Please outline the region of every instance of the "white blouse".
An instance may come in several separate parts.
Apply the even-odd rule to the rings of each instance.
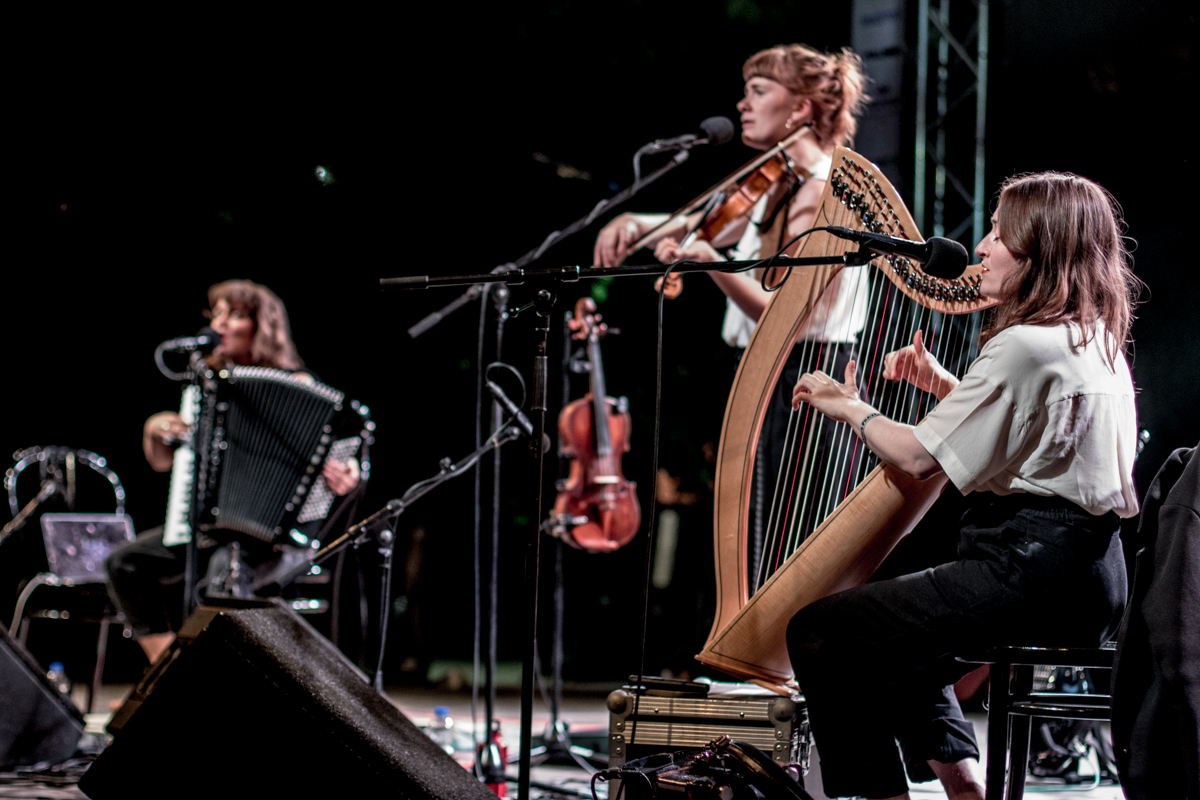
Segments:
[[[1125,519],[1138,514],[1138,502],[1132,474],[1138,439],[1134,387],[1125,358],[1119,354],[1113,370],[1106,360],[1103,327],[1086,347],[1074,346],[1082,337],[1076,325],[1042,326],[1021,325],[1008,328],[989,340],[960,383],[915,428],[916,437],[961,492],[989,491],[1002,496],[1020,492],[1066,498],[1096,516],[1112,510]]]
[[[834,277],[798,335],[798,341],[845,342],[855,343],[865,323],[868,300],[868,267],[844,269]],[[729,253],[731,260],[755,260],[761,258],[762,242],[759,226],[764,217],[769,196],[764,195],[752,209],[750,221],[737,245]],[[732,300],[727,298],[727,308],[721,336],[731,346],[745,348],[757,323]],[[813,180],[826,180],[832,167],[832,158],[825,156],[809,170]],[[758,285],[760,279],[751,272],[737,273],[733,277]]]

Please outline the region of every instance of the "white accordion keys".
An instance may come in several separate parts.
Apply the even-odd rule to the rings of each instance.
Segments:
[[[173,546],[191,541],[191,529],[189,520],[195,469],[195,455],[190,439],[178,447],[174,453],[163,538],[164,545]],[[181,397],[180,415],[184,423],[190,426],[195,424],[200,398],[200,388],[193,384],[185,387]]]

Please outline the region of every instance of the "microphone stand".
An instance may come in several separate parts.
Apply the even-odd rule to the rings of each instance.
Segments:
[[[482,283],[505,283],[511,286],[530,282],[538,287],[532,300],[509,315],[515,317],[531,309],[535,313],[534,326],[535,337],[531,413],[536,416],[532,438],[534,461],[530,477],[536,504],[526,538],[524,579],[527,610],[527,634],[522,673],[520,751],[519,761],[518,799],[529,799],[532,740],[532,709],[535,671],[541,531],[544,505],[543,491],[544,455],[541,445],[546,431],[548,357],[547,348],[550,316],[559,284],[576,282],[585,278],[661,275],[668,271],[681,273],[702,271],[741,272],[760,266],[775,268],[832,264],[859,266],[869,263],[877,255],[865,250],[839,255],[793,258],[778,256],[770,259],[708,263],[688,261],[676,262],[668,266],[599,268],[574,266],[543,269],[516,268],[505,273],[434,277],[426,275],[380,279],[381,288],[387,290],[414,289],[442,286],[458,286]]]
[[[633,184],[609,198],[602,199],[587,214],[560,231],[551,231],[539,246],[529,251],[515,261],[495,268],[492,274],[501,275],[524,268],[540,258],[551,245],[582,230],[592,223],[604,211],[618,206],[626,202],[639,192],[685,162],[689,156],[689,149],[682,149],[664,165],[644,178],[638,177]],[[439,310],[430,314],[408,329],[409,337],[415,338],[435,326],[451,313],[480,295],[484,281],[477,281],[463,294]],[[637,151],[640,156],[648,145]]]
[[[360,547],[373,537],[378,542],[380,554],[384,557],[383,572],[382,601],[380,612],[379,650],[374,682],[375,690],[383,695],[382,673],[389,619],[391,566],[395,524],[401,514],[415,501],[446,481],[465,473],[474,466],[487,452],[523,436],[521,428],[511,419],[499,427],[487,440],[468,456],[455,463],[448,457],[441,460],[438,474],[412,485],[400,498],[389,501],[386,506],[350,527],[342,534],[317,551],[311,551],[308,557],[277,579],[276,583],[282,587],[310,571],[313,565],[320,564],[349,547]]]
[[[586,228],[603,212],[623,204],[639,192],[688,160],[689,150],[696,142],[689,142],[664,165],[645,177],[641,177],[639,161],[642,153],[662,151],[663,141],[656,141],[640,149],[635,156],[635,182],[610,198],[601,199],[587,214],[562,230],[551,231],[539,246],[529,251],[514,262],[496,267],[490,274],[503,277],[536,261],[554,244]],[[497,670],[498,564],[499,534],[500,454],[497,448],[493,462],[493,493],[490,577],[488,588],[485,681],[485,720],[484,747],[490,746],[495,719],[495,675]],[[452,313],[485,293],[484,285],[495,281],[473,282],[465,292],[440,309],[428,315],[407,330],[408,335],[414,339],[434,327]],[[501,361],[504,326],[509,316],[507,312],[508,288],[502,285],[492,293],[497,309],[495,361]],[[503,768],[490,753],[484,765],[484,781],[491,784],[504,782]],[[498,402],[492,401],[493,430],[498,429],[503,412]]]

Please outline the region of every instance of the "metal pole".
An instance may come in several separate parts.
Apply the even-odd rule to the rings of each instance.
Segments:
[[[943,32],[949,30],[949,12],[950,0],[939,0],[938,16],[941,23],[938,40],[938,59],[936,97],[937,129],[935,139],[934,215],[932,230],[934,236],[943,236],[945,232],[946,157],[945,146],[946,133],[945,128],[948,109],[949,44]]]
[[[986,227],[985,143],[989,44],[989,0],[979,0],[978,17],[976,111],[976,125],[973,216],[973,242],[982,241]]]
[[[929,0],[918,0],[918,28],[916,98],[916,134],[914,144],[913,213],[918,230],[925,230],[926,156],[927,101],[929,33]]]

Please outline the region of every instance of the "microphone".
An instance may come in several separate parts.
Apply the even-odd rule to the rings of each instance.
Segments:
[[[202,354],[208,354],[214,350],[221,340],[221,335],[211,328],[206,326],[200,330],[196,336],[174,338],[161,343],[157,348],[159,352],[183,352],[198,351]]]
[[[660,139],[650,143],[642,149],[646,152],[658,152],[666,150],[689,149],[695,146],[704,144],[715,145],[724,144],[732,140],[735,130],[734,126],[729,118],[722,116],[714,116],[703,120],[699,126],[701,132],[700,136],[692,133],[667,139]]]
[[[918,242],[877,233],[829,225],[826,230],[837,237],[856,242],[868,251],[885,255],[897,255],[925,264],[924,272],[931,276],[946,279],[953,279],[962,275],[968,265],[969,257],[966,249],[961,243],[947,238],[934,236],[925,242]]]
[[[486,385],[493,396],[516,421],[525,434],[531,437],[533,436],[533,427],[531,422],[511,400],[497,384],[488,379]],[[542,453],[549,452],[551,445],[550,437],[543,432],[542,439]]]
[[[533,436],[533,427],[531,422],[495,382],[488,380],[486,383],[487,387],[497,402],[514,418],[525,433],[529,436]]]

